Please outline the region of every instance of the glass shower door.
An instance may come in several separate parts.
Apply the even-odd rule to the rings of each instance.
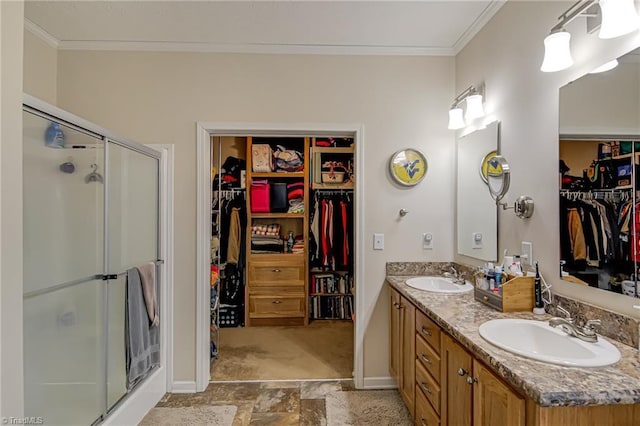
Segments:
[[[124,326],[126,293],[126,273],[129,269],[146,263],[155,262],[158,258],[158,177],[159,167],[157,159],[112,141],[108,140],[107,155],[107,163],[109,171],[107,186],[108,203],[107,208],[107,237],[108,255],[107,268],[109,275],[115,275],[118,279],[108,281],[108,338],[107,383],[108,407],[112,407],[116,402],[126,394],[128,385],[125,365],[123,355],[126,351]],[[151,340],[159,345],[159,327],[150,328]],[[156,307],[160,301],[158,269],[156,267]]]
[[[98,135],[25,111],[23,136],[24,278],[24,319],[25,403],[25,416],[41,416],[47,424],[80,425],[92,424],[106,409],[104,311],[106,293],[102,279],[104,256],[103,244],[104,212],[104,143]]]

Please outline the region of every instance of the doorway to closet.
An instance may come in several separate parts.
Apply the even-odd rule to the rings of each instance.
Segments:
[[[210,287],[210,377],[212,381],[331,379],[352,378],[354,370],[355,269],[355,135],[347,133],[279,135],[210,136],[210,204],[211,208],[209,281]]]

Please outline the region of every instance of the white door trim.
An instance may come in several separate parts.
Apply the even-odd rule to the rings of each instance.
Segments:
[[[197,281],[196,302],[196,392],[204,391],[210,380],[209,317],[209,292],[210,282],[209,278],[210,250],[210,221],[211,173],[210,169],[211,151],[210,136],[283,135],[334,135],[338,133],[353,133],[355,137],[355,174],[356,178],[355,199],[356,221],[355,257],[356,261],[354,283],[356,291],[355,298],[356,312],[354,342],[354,380],[356,388],[360,389],[364,387],[364,299],[365,286],[364,281],[365,260],[364,255],[364,231],[365,227],[364,216],[364,128],[363,124],[327,123],[254,123],[232,122],[196,122],[197,140],[197,266],[196,277]]]

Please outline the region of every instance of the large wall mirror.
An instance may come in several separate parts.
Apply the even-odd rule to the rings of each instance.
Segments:
[[[640,262],[640,209],[636,209],[640,182],[640,50],[636,50],[618,59],[619,65],[610,71],[585,75],[560,89],[560,111],[559,172],[560,268],[562,280],[640,298],[640,278],[637,273]]]
[[[459,254],[486,261],[496,261],[498,254],[497,207],[489,192],[487,185],[488,160],[497,154],[498,146],[498,140],[499,122],[494,122],[481,129],[457,139],[457,249]]]

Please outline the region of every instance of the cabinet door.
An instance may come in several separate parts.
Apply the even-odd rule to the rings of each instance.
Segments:
[[[415,401],[415,363],[416,359],[415,352],[415,307],[409,302],[404,297],[400,296],[400,313],[401,331],[400,335],[401,359],[401,383],[400,392],[413,418]]]
[[[389,303],[390,331],[389,338],[390,342],[389,361],[389,368],[391,376],[396,382],[399,389],[401,387],[399,371],[400,373],[400,353],[401,349],[400,340],[400,296],[398,292],[389,286]]]
[[[482,364],[474,359],[473,363],[474,381],[474,426],[500,426],[504,425],[525,426],[525,400],[513,391]]]
[[[471,355],[460,345],[449,336],[444,334],[441,356],[442,376],[441,384],[442,392],[441,423],[444,425],[471,426],[472,422],[473,387],[468,383],[467,378],[469,378],[473,367]],[[511,423],[501,423],[504,425]]]

